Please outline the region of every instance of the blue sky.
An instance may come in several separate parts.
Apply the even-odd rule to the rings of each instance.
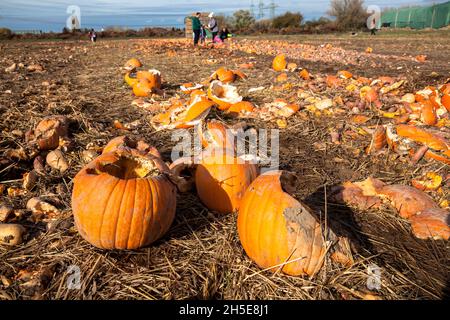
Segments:
[[[81,27],[98,29],[109,26],[125,26],[137,28],[145,26],[182,26],[184,16],[188,13],[195,11],[213,11],[217,13],[230,14],[238,9],[250,9],[251,0],[195,0],[191,1],[181,0],[124,0],[41,0],[37,1],[27,0],[0,0],[0,27],[7,27],[16,30],[27,30],[60,31],[65,26],[68,15],[65,11],[69,5],[78,5],[81,10]],[[306,19],[311,19],[326,15],[330,0],[316,0],[312,1],[300,0],[275,0],[276,7],[276,15],[289,10],[302,12]],[[374,4],[382,7],[393,7],[409,5],[424,5],[448,1],[412,0],[365,0],[366,5]],[[271,0],[264,0],[265,5],[270,4]],[[260,0],[254,0],[255,8]],[[270,16],[269,11],[265,11],[266,17]]]

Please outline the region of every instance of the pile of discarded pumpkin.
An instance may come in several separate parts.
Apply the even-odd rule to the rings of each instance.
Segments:
[[[337,235],[323,217],[319,218],[307,205],[295,198],[297,175],[283,171],[270,171],[260,175],[256,164],[238,158],[232,145],[228,144],[230,137],[225,124],[216,120],[204,121],[210,109],[215,106],[225,112],[253,112],[254,106],[249,102],[243,102],[232,82],[246,77],[242,72],[222,68],[213,73],[210,79],[199,84],[190,83],[181,85],[182,92],[189,95],[188,99],[175,98],[168,101],[164,112],[153,117],[152,124],[158,130],[197,127],[204,148],[200,158],[181,158],[171,164],[166,164],[156,149],[142,140],[137,141],[125,136],[114,138],[104,148],[102,154],[83,168],[75,177],[72,200],[75,223],[81,235],[93,245],[106,249],[134,249],[149,245],[164,235],[170,227],[175,217],[177,193],[191,192],[194,185],[199,198],[208,209],[223,214],[238,213],[237,228],[241,243],[248,256],[262,268],[274,271],[279,270],[291,275],[313,275],[320,270],[328,254],[334,262],[349,266],[353,263],[349,239]],[[420,238],[448,239],[450,235],[448,212],[437,205],[424,192],[412,187],[401,185],[386,185],[377,179],[370,179],[361,183],[348,182],[334,189],[333,199],[364,209],[380,206],[383,200],[390,202],[398,211],[401,217],[409,219],[414,234]],[[135,96],[149,96],[161,89],[161,74],[157,71],[136,71],[142,65],[137,59],[127,61],[125,80],[132,88]],[[284,70],[287,66],[283,57],[276,57],[273,66],[274,70]],[[134,103],[141,106],[149,103],[142,100]],[[283,107],[295,112],[287,103]],[[207,93],[201,89],[207,85]]]
[[[170,228],[175,217],[177,194],[196,190],[198,197],[209,210],[224,214],[238,213],[237,228],[240,241],[247,255],[261,268],[293,275],[314,275],[321,269],[327,255],[334,262],[348,267],[354,263],[349,239],[338,235],[326,218],[317,214],[295,196],[297,175],[283,171],[270,171],[260,175],[256,163],[239,159],[229,141],[234,138],[224,123],[216,120],[205,120],[211,109],[216,108],[221,112],[240,117],[254,116],[263,119],[277,119],[278,126],[283,127],[283,121],[298,111],[300,105],[279,99],[259,109],[239,95],[238,90],[232,83],[247,77],[242,71],[220,68],[202,83],[184,83],[180,88],[186,98],[174,97],[163,103],[149,102],[143,99],[134,100],[133,104],[146,110],[161,112],[152,117],[152,126],[158,130],[197,127],[203,149],[200,159],[179,159],[172,163],[165,163],[157,150],[142,139],[120,136],[110,141],[99,156],[93,155],[91,160],[75,177],[73,182],[72,207],[76,226],[81,236],[94,246],[105,249],[135,249],[150,245],[165,235]],[[335,188],[331,199],[365,210],[379,207],[384,201],[394,207],[402,218],[408,219],[416,238],[449,240],[450,235],[450,214],[423,191],[435,187],[433,183],[417,181],[418,188],[402,185],[387,185],[378,180],[370,178],[362,182],[347,182]],[[399,123],[395,128],[389,125],[376,126],[368,151],[381,150],[386,144],[398,150],[404,150],[398,136],[426,144],[427,149],[421,151],[432,158],[449,156],[449,144],[445,138],[436,133],[432,135],[432,143],[428,142],[431,134],[421,128],[411,129],[412,124]],[[162,83],[161,74],[158,70],[138,71],[143,66],[138,59],[130,59],[125,66],[125,80],[138,98],[160,93]],[[40,131],[36,127],[34,140],[43,150],[55,149],[65,138],[64,120],[60,119],[57,126]],[[427,94],[430,100],[446,108],[450,87],[448,84]],[[272,68],[277,71],[297,70],[297,65],[287,63],[283,54],[274,59]],[[361,96],[375,103],[378,93],[367,82],[361,89]],[[403,104],[409,120],[427,119],[427,111],[408,112],[410,105]],[[339,81],[351,79],[351,74],[341,72],[337,77],[327,77],[330,87]],[[329,107],[328,100],[317,100],[311,111],[323,110]],[[434,104],[433,110],[436,114],[435,126],[443,122],[437,109]],[[305,79],[312,76],[304,69],[299,74]],[[1,230],[12,226],[1,224],[0,233],[10,232]],[[412,130],[420,130],[414,135],[407,135]],[[390,84],[390,90],[395,90],[395,84]],[[404,115],[399,111],[393,118]],[[43,159],[35,162],[35,169]],[[59,155],[57,167],[63,158]],[[415,101],[422,98],[415,94]],[[435,176],[428,177],[434,183]]]

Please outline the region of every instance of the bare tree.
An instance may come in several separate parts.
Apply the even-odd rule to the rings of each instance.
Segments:
[[[336,23],[339,28],[344,29],[348,29],[359,28],[363,26],[368,16],[364,7],[364,0],[331,0],[330,7],[327,13],[329,15],[336,18]]]

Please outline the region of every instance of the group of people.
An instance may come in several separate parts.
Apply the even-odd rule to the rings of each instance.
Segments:
[[[197,46],[199,42],[203,45],[206,41],[206,30],[210,31],[211,35],[212,43],[222,43],[231,36],[231,34],[226,27],[223,27],[219,34],[219,27],[217,21],[214,16],[214,13],[212,12],[208,15],[209,21],[207,25],[202,24],[201,19],[200,21],[201,13],[197,12],[195,16],[188,17],[192,20],[192,28],[194,37],[194,46]]]

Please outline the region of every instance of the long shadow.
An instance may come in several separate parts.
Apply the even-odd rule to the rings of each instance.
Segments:
[[[347,206],[331,203],[327,201],[326,205],[328,221],[331,228],[337,235],[347,236],[352,244],[352,250],[363,256],[379,255],[373,259],[376,264],[389,272],[393,268],[403,273],[412,281],[425,289],[419,291],[422,297],[431,298],[430,293],[436,298],[450,300],[450,273],[447,272],[449,265],[442,261],[448,261],[447,252],[445,241],[422,240],[414,238],[408,230],[402,231],[394,225],[388,227],[383,224],[383,218],[378,215],[364,215],[364,220],[358,218],[360,214],[355,212]],[[305,198],[304,202],[314,210],[316,215],[324,216],[325,194],[323,187]],[[372,242],[366,234],[368,232],[383,241]],[[447,218],[446,222],[450,224],[450,218]],[[331,194],[327,190],[327,195]]]
[[[355,219],[355,214],[353,210],[344,204],[338,204],[328,201],[325,202],[326,198],[325,192],[323,188],[320,188],[302,200],[314,211],[317,219],[321,219],[323,222],[325,215],[325,210],[326,208],[327,223],[333,232],[338,236],[345,236],[350,240],[352,251],[355,251],[363,255],[363,251],[369,252],[373,254],[377,252],[367,236],[363,233],[361,228]],[[329,195],[331,191],[327,190],[327,195]]]

